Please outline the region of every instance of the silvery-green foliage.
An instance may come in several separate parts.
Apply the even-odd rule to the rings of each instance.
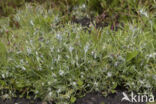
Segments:
[[[77,97],[82,96],[88,92],[93,91],[100,91],[113,92],[117,86],[122,86],[126,87],[130,90],[137,91],[144,89],[152,90],[156,88],[155,78],[156,70],[156,56],[155,51],[156,47],[155,28],[151,27],[151,21],[156,21],[152,16],[154,14],[146,13],[151,15],[150,21],[147,16],[143,15],[141,17],[145,23],[127,22],[124,23],[124,27],[116,31],[112,31],[109,26],[99,30],[90,29],[90,32],[86,31],[81,25],[69,23],[57,24],[62,19],[60,15],[53,10],[47,10],[40,6],[35,7],[31,5],[27,4],[25,10],[19,10],[15,16],[14,14],[14,19],[19,22],[20,26],[19,28],[13,28],[9,26],[8,18],[4,20],[6,24],[0,30],[9,32],[8,38],[6,32],[2,32],[3,34],[1,40],[3,40],[3,44],[0,43],[0,58],[6,58],[6,65],[3,60],[0,59],[2,62],[0,72],[0,87],[3,89],[7,88],[12,93],[8,93],[9,96],[15,96],[16,92],[13,90],[22,91],[27,87],[27,92],[24,92],[24,94],[32,92],[37,96],[45,100],[55,100],[57,104],[68,103]],[[101,38],[97,38],[97,31],[100,31]],[[155,22],[152,22],[152,25],[156,25]],[[1,21],[0,19],[0,24],[5,24]]]

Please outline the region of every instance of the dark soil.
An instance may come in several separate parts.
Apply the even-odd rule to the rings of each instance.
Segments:
[[[72,23],[80,24],[80,25],[84,27],[84,30],[89,30],[90,31],[89,27],[90,29],[90,25],[92,25],[97,29],[107,27],[109,25],[111,25],[110,29],[116,31],[121,27],[119,26],[123,27],[123,24],[118,22],[118,21],[113,22],[113,24],[111,24],[102,20],[98,21],[97,18],[92,19],[94,18],[83,17],[79,19],[78,18],[74,18],[72,19]]]
[[[145,103],[131,103],[127,101],[125,101],[121,102],[121,100],[123,97],[122,91],[121,93],[120,91],[115,94],[110,94],[106,97],[104,97],[101,93],[97,92],[93,92],[88,94],[84,97],[77,100],[75,104],[147,104]],[[53,102],[43,102],[39,99],[34,100],[30,100],[23,98],[14,98],[12,99],[8,100],[10,99],[4,100],[0,99],[0,104],[56,104]],[[156,92],[154,94],[156,97]]]
[[[8,99],[4,100],[0,99],[0,104],[44,104],[39,100],[30,100],[23,98],[14,98],[12,99]]]
[[[122,92],[119,92],[115,94],[111,94],[106,97],[102,96],[102,94],[97,92],[93,92],[95,93],[90,93],[88,94],[84,97],[77,100],[75,104],[147,104],[145,102],[143,103],[133,103],[126,101],[122,101],[120,100],[124,97],[123,96]],[[156,96],[156,93],[153,94]]]
[[[11,98],[13,99],[8,99],[4,100],[0,99],[0,104],[55,104],[55,103],[50,101],[48,102],[44,102],[39,99],[33,100],[28,99],[24,98]]]
[[[96,23],[96,19],[85,17],[83,17],[79,19],[77,18],[73,18],[72,21],[74,23],[82,25],[84,27],[88,27],[92,24],[97,28],[102,28],[108,26],[108,23],[103,23],[102,21],[98,22],[97,21]],[[92,22],[94,22],[95,20],[95,23]]]
[[[89,27],[89,26],[92,21],[90,18],[84,17],[80,19],[74,18],[73,18],[72,22],[74,23],[81,24],[83,26]]]

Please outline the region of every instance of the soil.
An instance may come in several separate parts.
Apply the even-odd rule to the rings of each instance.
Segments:
[[[103,28],[108,26],[109,24],[110,23],[105,22],[102,20],[98,21],[96,18],[92,19],[94,18],[83,17],[79,19],[78,18],[74,18],[72,19],[72,23],[80,24],[80,25],[84,27],[84,30],[88,30],[91,31],[89,29],[90,25],[95,25],[93,26],[97,29]],[[111,26],[110,29],[116,31],[121,27],[119,26],[123,27],[123,24],[118,22],[117,20],[116,22],[115,22],[112,24],[110,24]]]
[[[118,92],[114,94],[110,94],[106,97],[105,97],[99,92],[95,92],[89,93],[85,96],[81,98],[78,99],[75,104],[148,104],[144,102],[145,103],[133,103],[126,101],[121,101],[121,100],[123,97],[122,91],[118,91]],[[39,99],[34,100],[30,100],[23,98],[14,98],[12,99],[8,100],[10,99],[4,100],[0,99],[0,104],[55,104],[57,103],[51,102],[43,102]],[[156,92],[154,92],[154,96],[156,96]]]
[[[89,27],[89,26],[92,21],[90,18],[84,17],[80,19],[74,18],[73,18],[72,22],[75,23],[83,25],[81,26]]]
[[[133,103],[126,101],[122,101],[120,100],[124,97],[123,96],[122,92],[119,92],[115,94],[111,94],[106,97],[102,96],[102,94],[100,93],[90,93],[88,94],[84,97],[80,99],[79,98],[75,104],[147,104],[145,103]]]
[[[121,91],[116,91],[118,92],[114,94],[110,94],[106,97],[105,97],[99,92],[95,92],[87,94],[86,96],[77,100],[75,104],[147,104],[146,102],[134,103],[127,101],[121,101],[121,100],[123,97],[123,93],[124,91],[127,95],[128,94],[127,91],[119,90]],[[153,94],[155,98],[156,96],[156,91],[153,91]],[[153,102],[152,104],[154,104]]]
[[[92,23],[97,20],[96,19],[85,17],[83,17],[79,19],[77,18],[73,18],[72,21],[74,23],[82,25],[82,26],[87,28],[92,24],[94,24],[96,28],[102,28],[108,26],[108,23],[103,23],[102,21],[98,22],[94,23],[96,24]]]
[[[11,98],[13,99],[8,99],[4,100],[0,99],[0,104],[44,104],[39,100],[30,100],[23,98]]]

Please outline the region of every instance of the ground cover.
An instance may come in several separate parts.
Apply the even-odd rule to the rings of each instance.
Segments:
[[[17,10],[16,14],[14,14],[8,17],[1,17],[0,22],[0,72],[0,91],[1,99],[6,99],[15,97],[20,98],[34,99],[39,98],[38,102],[43,101],[54,102],[57,104],[69,104],[83,102],[83,98],[79,100],[76,100],[84,96],[88,93],[93,92],[100,92],[101,99],[105,99],[104,97],[111,93],[111,94],[118,93],[118,90],[122,90],[130,92],[132,91],[136,92],[145,93],[143,92],[151,93],[155,92],[156,88],[156,17],[156,11],[149,12],[148,9],[141,9],[138,17],[130,20],[120,21],[117,26],[109,21],[113,19],[99,19],[105,23],[98,22],[99,18],[103,18],[102,14],[98,16],[93,17],[87,13],[84,5],[72,9],[71,15],[63,15],[61,10],[60,12],[58,8],[47,9],[44,5],[32,4],[27,4],[21,9]],[[23,99],[25,102],[34,103],[28,100]],[[100,93],[94,94],[95,98]],[[86,96],[92,96],[91,94]]]

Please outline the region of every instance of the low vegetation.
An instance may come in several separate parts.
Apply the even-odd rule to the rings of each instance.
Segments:
[[[106,27],[97,29],[92,22],[87,29],[79,24],[76,24],[71,21],[70,17],[77,13],[85,16],[89,13],[83,12],[84,6],[82,1],[79,6],[71,11],[69,17],[65,14],[57,8],[46,9],[47,4],[42,4],[26,3],[24,7],[7,17],[1,17],[0,22],[0,94],[2,99],[14,97],[39,98],[46,101],[54,101],[58,104],[65,104],[74,103],[76,99],[85,95],[86,93],[94,91],[100,91],[104,95],[116,92],[117,87],[121,87],[129,91],[144,92],[150,93],[156,90],[156,20],[155,1],[153,0],[144,2],[140,2],[137,0],[140,5],[133,2],[133,0],[128,0],[128,4],[124,5],[120,9],[118,5],[120,2],[125,3],[121,0],[112,0],[108,8],[105,8],[107,3],[111,1],[103,0],[95,0],[96,3],[87,1],[89,8],[97,7],[98,4],[100,8],[94,8],[93,13],[101,14],[103,9],[109,15],[119,13],[127,15],[127,17],[123,15],[125,21],[118,19],[120,24],[117,30],[112,30],[110,24]],[[109,16],[110,22],[114,17]],[[61,4],[66,6],[68,2]],[[126,7],[125,11],[121,10]],[[62,3],[61,1],[56,3]],[[115,9],[118,12],[114,12]],[[88,10],[93,11],[89,9]]]

